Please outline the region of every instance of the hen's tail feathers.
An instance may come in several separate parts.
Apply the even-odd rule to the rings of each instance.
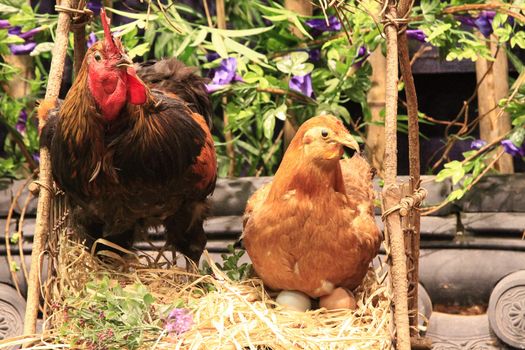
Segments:
[[[194,112],[198,113],[204,117],[211,128],[212,121],[213,109],[205,84],[209,80],[194,73],[196,68],[186,66],[181,62],[174,58],[157,61],[148,61],[139,65],[137,72],[138,76],[152,89],[155,89],[176,95],[179,98],[185,101]]]

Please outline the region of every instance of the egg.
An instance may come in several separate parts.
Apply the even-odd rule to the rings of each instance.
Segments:
[[[279,293],[276,299],[277,303],[286,308],[291,310],[303,312],[311,308],[311,301],[308,295],[298,291],[283,291]]]
[[[354,310],[358,307],[353,293],[343,288],[340,287],[335,289],[331,294],[321,297],[320,296],[319,305],[321,307],[323,307],[329,310],[340,309],[349,309]]]

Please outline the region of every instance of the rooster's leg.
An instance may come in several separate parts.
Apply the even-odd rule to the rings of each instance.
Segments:
[[[166,219],[165,223],[167,238],[167,242],[172,248],[173,252],[177,251],[183,254],[188,260],[186,265],[188,271],[195,272],[193,265],[198,266],[199,261],[207,241],[203,226],[203,219],[192,220],[191,214],[185,213],[179,213]],[[175,252],[173,258],[175,260]]]

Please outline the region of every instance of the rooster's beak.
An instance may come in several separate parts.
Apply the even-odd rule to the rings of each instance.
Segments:
[[[350,148],[356,151],[356,153],[360,153],[360,150],[359,145],[355,139],[349,134],[345,134],[347,135],[337,136],[334,141],[335,141],[346,147]]]
[[[131,67],[133,66],[133,62],[131,60],[126,54],[122,54],[121,58],[115,65],[115,67],[119,68],[124,67]]]

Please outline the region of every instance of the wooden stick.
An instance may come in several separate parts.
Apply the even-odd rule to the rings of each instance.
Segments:
[[[38,314],[40,297],[39,264],[40,257],[43,253],[49,233],[50,223],[50,214],[52,194],[49,190],[53,184],[51,170],[51,163],[49,150],[45,147],[40,148],[40,164],[39,181],[42,185],[39,194],[37,210],[37,215],[33,245],[31,257],[31,266],[29,274],[26,311],[24,322],[24,335],[30,335],[35,333]],[[58,21],[56,37],[45,98],[45,100],[55,100],[58,98],[64,69],[64,65],[68,44],[68,38],[70,26],[70,14],[66,12],[60,12],[58,16]],[[78,0],[62,0],[61,5],[65,7],[71,7],[73,2]],[[41,129],[45,120],[40,119],[40,123],[39,128]]]
[[[395,1],[391,1],[385,14],[387,22],[385,28],[387,54],[386,59],[386,90],[385,113],[385,137],[386,143],[384,159],[385,186],[383,190],[383,206],[385,211],[399,204],[401,197],[400,190],[397,184],[397,135],[398,61],[397,38],[397,28],[393,22],[397,17],[397,11]],[[404,239],[398,210],[394,211],[385,217],[385,230],[389,236],[392,261],[391,275],[394,291],[394,315],[397,337],[397,350],[410,350],[410,339],[407,296],[407,271]]]
[[[400,65],[403,78],[405,82],[405,91],[407,99],[408,123],[409,159],[409,170],[411,179],[409,190],[410,194],[419,189],[420,175],[420,155],[418,115],[418,107],[416,91],[414,81],[411,70],[408,45],[408,39],[405,31],[398,37],[399,45],[399,51]],[[409,270],[409,288],[408,292],[409,298],[409,312],[411,331],[411,336],[418,336],[417,325],[418,327],[418,280],[419,262],[420,230],[420,217],[419,210],[412,209],[409,218],[409,224],[412,229],[408,231],[409,236],[409,247],[411,255]]]

